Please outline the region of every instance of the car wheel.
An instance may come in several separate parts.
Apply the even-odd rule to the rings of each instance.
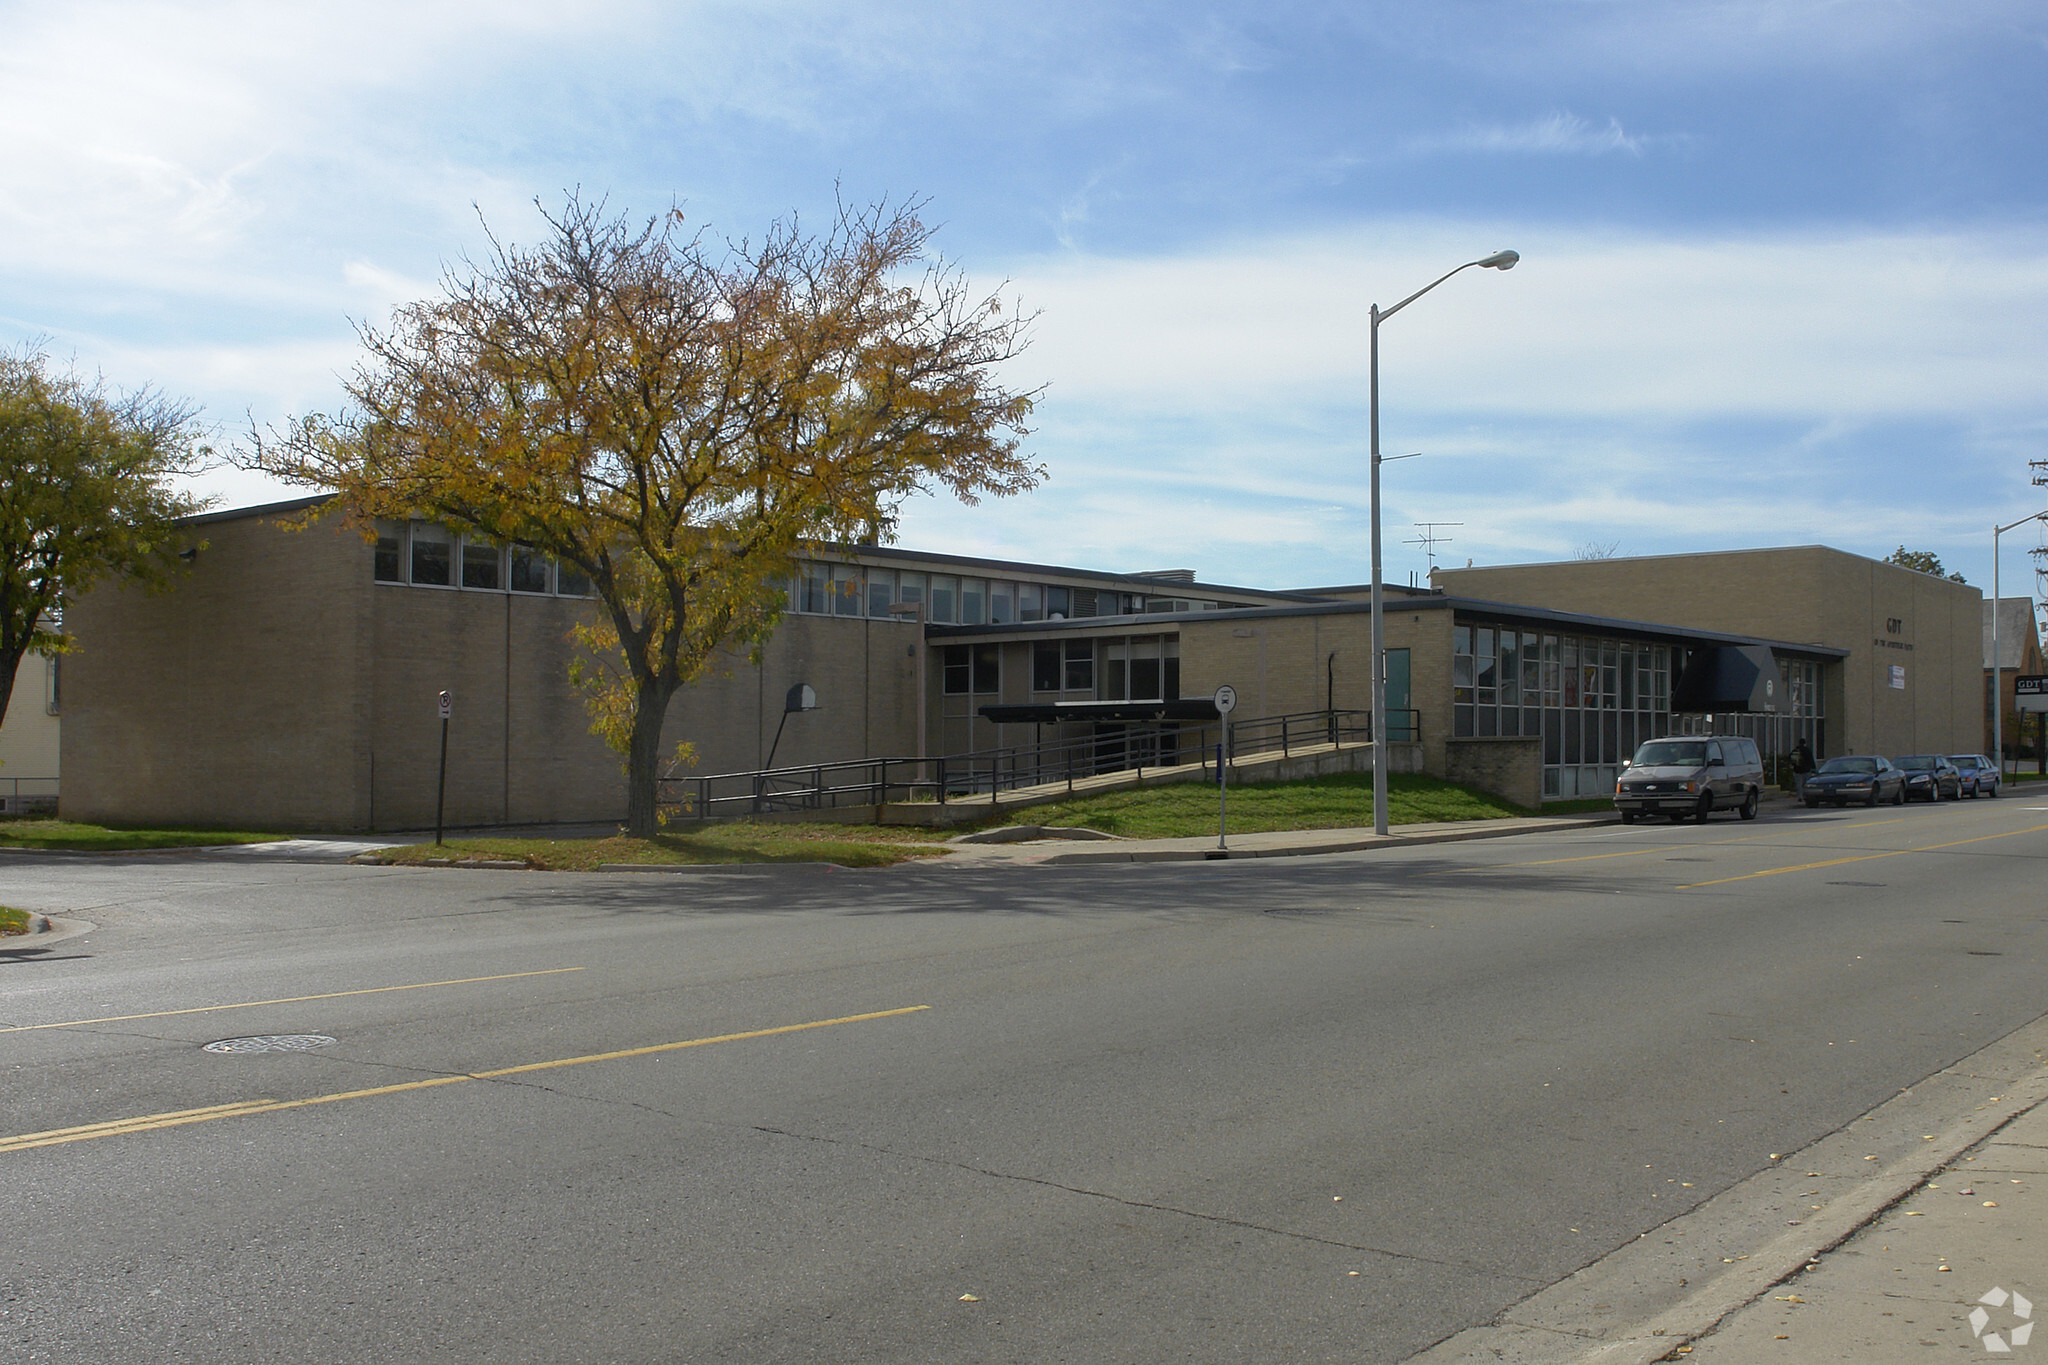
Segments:
[[[1636,822],[1637,814],[1632,811],[1624,811],[1620,813],[1620,822],[1625,825],[1631,825]]]
[[[1714,807],[1712,792],[1708,791],[1701,794],[1694,816],[1696,823],[1706,824]]]
[[[1998,782],[1994,782],[1988,795],[1993,799],[1997,799],[2001,793],[2001,787]]]
[[[1879,787],[1874,783],[1870,794],[1865,801],[1865,806],[1875,807],[1879,802]],[[1903,800],[1903,787],[1900,794],[1900,799]]]
[[[1894,805],[1902,806],[1906,803],[1907,797],[1906,789],[1902,781],[1893,800]]]
[[[1754,820],[1757,816],[1759,804],[1759,791],[1755,788],[1751,788],[1744,803],[1739,809],[1740,818],[1744,820]]]
[[[1820,799],[1816,797],[1810,797],[1805,800],[1805,804],[1808,809],[1818,809],[1821,803]]]

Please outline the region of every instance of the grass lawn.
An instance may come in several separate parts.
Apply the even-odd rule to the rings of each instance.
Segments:
[[[1184,837],[1215,833],[1218,820],[1217,787],[1203,783],[1181,783],[1111,792],[1057,803],[1024,807],[997,823],[1087,827],[1129,838]],[[1228,795],[1228,829],[1234,833],[1371,826],[1373,822],[1371,773],[1359,773],[1231,786]],[[1420,775],[1389,774],[1389,825],[1515,817],[1532,813],[1493,796]]]
[[[279,833],[211,830],[118,828],[37,817],[12,818],[0,817],[0,847],[112,852],[131,850],[263,842],[290,837]]]
[[[12,907],[0,906],[0,936],[27,934],[30,926],[30,920],[28,912]]]
[[[730,822],[676,826],[648,841],[621,835],[598,839],[484,838],[451,839],[441,846],[426,843],[381,850],[375,857],[387,863],[417,865],[437,859],[520,861],[538,870],[593,870],[604,864],[722,864],[796,862],[827,862],[849,867],[883,866],[943,854],[945,831],[821,823]]]

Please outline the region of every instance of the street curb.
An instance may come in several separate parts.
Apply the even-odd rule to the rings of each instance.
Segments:
[[[796,870],[814,872],[835,872],[853,870],[837,863],[818,861],[795,861],[789,862],[673,864],[612,863],[599,865],[596,871],[600,873],[695,873],[740,871],[755,872],[773,870]]]
[[[2048,1068],[2037,1061],[2048,1042],[2048,1017],[2044,1015],[1797,1151],[1781,1155],[1762,1171],[1505,1311],[1493,1323],[1466,1330],[1407,1360],[1406,1365],[1641,1365],[1681,1358],[1678,1349],[1703,1336],[1826,1253],[1842,1245],[1963,1155],[2048,1100]],[[1828,1162],[1858,1145],[1858,1125],[1909,1117],[1919,1090],[1944,1082],[1964,1086],[1978,1081],[2001,1092],[1913,1147],[1907,1157],[1896,1160],[1755,1250],[1744,1244],[1745,1258],[1708,1278],[1674,1304],[1609,1334],[1582,1305],[1607,1303],[1626,1294],[1631,1275],[1655,1277],[1682,1254],[1663,1251],[1692,1231],[1707,1229],[1703,1242],[1714,1243],[1712,1223],[1747,1202],[1767,1200],[1772,1187],[1803,1166],[1824,1170]],[[2031,1047],[2035,1059],[2025,1074],[2001,1080],[1972,1068]],[[1737,1247],[1708,1245],[1705,1255]]]
[[[33,916],[34,921],[42,926],[40,930],[24,935],[11,935],[0,939],[0,955],[28,952],[40,952],[61,943],[93,932],[98,927],[91,922],[38,915]]]
[[[1142,863],[1180,861],[1224,861],[1321,855],[1507,837],[1619,822],[1615,813],[1591,813],[1583,815],[1544,818],[1544,823],[1501,828],[1482,827],[1447,832],[1377,835],[1321,843],[1262,848],[1217,849],[1208,848],[1081,851],[1051,854],[1011,865],[1045,866],[1112,863]],[[937,865],[958,867],[1005,865],[1010,859],[949,855]]]

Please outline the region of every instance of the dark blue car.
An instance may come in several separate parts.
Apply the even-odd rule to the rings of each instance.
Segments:
[[[1847,756],[1828,759],[1806,778],[1802,791],[1805,803],[1811,809],[1825,802],[1839,806],[1853,802],[1866,805],[1875,805],[1883,801],[1901,805],[1905,798],[1905,774],[1881,756]]]

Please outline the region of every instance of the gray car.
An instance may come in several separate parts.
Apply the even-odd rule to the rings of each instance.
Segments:
[[[1643,743],[1618,779],[1614,799],[1623,823],[1632,823],[1640,816],[1665,813],[1675,820],[1694,819],[1704,824],[1713,810],[1734,808],[1744,820],[1756,818],[1763,782],[1762,760],[1754,740],[1741,736],[1668,737]]]

